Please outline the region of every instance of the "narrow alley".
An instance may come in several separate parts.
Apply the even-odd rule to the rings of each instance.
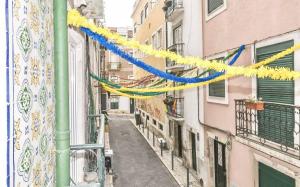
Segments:
[[[251,1],[217,0],[0,0],[0,55],[1,59],[0,68],[0,187],[197,187],[300,187],[300,0],[255,0]]]
[[[114,151],[114,156],[112,165],[115,176],[114,186],[119,187],[124,186],[133,187],[137,186],[154,187],[158,186],[163,187],[174,187],[178,186],[178,185],[172,176],[161,162],[155,153],[148,144],[138,131],[131,123],[127,116],[121,117],[123,116],[110,115],[109,125],[110,127],[110,141],[111,147]]]

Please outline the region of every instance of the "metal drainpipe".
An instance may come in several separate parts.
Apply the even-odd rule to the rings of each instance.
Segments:
[[[165,46],[167,51],[168,47],[168,23],[167,14],[167,10],[165,13],[165,31],[166,29],[165,37],[166,41],[165,39]],[[168,60],[166,57],[165,62],[166,68],[167,66],[167,64]],[[166,92],[165,95],[166,97],[168,94],[168,92]],[[169,80],[166,80],[166,84],[168,81]]]
[[[203,18],[204,14],[203,13],[204,9],[203,7],[204,3],[202,1],[201,3],[201,25],[202,29],[201,27],[202,37],[202,57],[204,54],[204,46],[205,48],[204,43],[204,25]],[[200,116],[199,112],[200,114],[200,89],[201,88],[197,87],[197,116],[199,125],[203,125],[204,123],[205,122],[201,122]],[[199,69],[197,72],[197,77],[199,74]]]
[[[55,72],[55,96],[56,102],[55,106],[56,122],[56,187],[69,186],[70,184],[70,142],[69,119],[69,93],[68,70],[68,41],[67,18],[67,1],[63,0],[54,0],[54,50]]]

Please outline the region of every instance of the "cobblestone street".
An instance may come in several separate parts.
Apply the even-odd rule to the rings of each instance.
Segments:
[[[115,176],[114,186],[119,187],[138,187],[142,186],[149,187],[174,187],[179,186],[167,169],[162,163],[156,154],[135,127],[132,125],[130,120],[126,120],[110,116],[110,141],[111,147],[114,152],[113,163],[112,165]]]

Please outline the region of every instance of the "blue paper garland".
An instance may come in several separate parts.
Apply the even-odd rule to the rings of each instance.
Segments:
[[[140,60],[139,60],[127,53],[111,42],[107,41],[107,39],[100,35],[94,32],[87,28],[82,27],[79,29],[88,35],[88,36],[97,41],[104,47],[122,58],[139,67],[146,71],[151,73],[162,78],[163,78],[177,82],[188,83],[195,83],[208,81],[216,78],[224,74],[224,71],[220,72],[217,72],[209,76],[200,78],[198,77],[191,78],[179,77],[169,73],[164,72],[149,65]],[[245,48],[244,44],[239,49],[237,53],[233,58],[227,65],[231,65],[235,63],[242,52]]]

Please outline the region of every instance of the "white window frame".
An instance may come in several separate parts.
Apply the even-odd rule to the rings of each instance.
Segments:
[[[128,79],[133,80],[134,80],[135,76],[134,78],[134,75],[128,75]]]
[[[161,49],[163,45],[162,38],[163,40],[163,33],[162,28],[159,28],[157,31],[157,49]],[[159,38],[159,31],[161,35],[160,36]]]
[[[207,102],[211,103],[215,103],[219,104],[228,105],[229,103],[229,98],[228,94],[229,96],[228,89],[228,79],[225,79],[225,97],[220,97],[210,96],[209,93],[209,85],[210,84],[206,85],[206,98]],[[223,52],[209,57],[207,57],[207,60],[218,59],[216,58],[226,57],[228,54],[228,52]],[[227,64],[228,60],[223,63]]]
[[[156,37],[156,32],[155,32],[151,35],[151,39],[152,47],[156,49],[157,38]]]
[[[295,31],[295,32],[273,37],[256,43],[255,46],[253,43],[251,46],[251,58],[252,64],[256,64],[255,51],[258,47],[259,48],[272,45],[291,40],[294,40],[294,44],[300,43],[300,31]],[[300,79],[294,80],[294,97],[295,105],[300,105],[300,93],[299,95],[300,87],[300,80],[298,80]],[[300,64],[296,62],[300,62],[300,51],[295,51],[294,54],[294,71],[300,71]],[[257,81],[256,77],[252,77],[252,97],[258,98],[257,97]],[[294,134],[294,144],[299,144],[299,134]],[[298,120],[299,115],[295,115],[295,121],[300,121]],[[295,129],[296,133],[300,129]]]
[[[227,9],[227,0],[224,0],[224,4],[217,8],[213,11],[210,13],[208,13],[208,0],[205,0],[205,17],[206,21],[208,21],[213,18],[215,17]]]
[[[144,12],[144,8],[140,13],[140,24],[143,24],[145,20],[145,17],[143,16],[145,16]]]
[[[152,46],[156,49],[161,49],[163,45],[163,41],[162,43],[163,37],[163,31],[162,27],[160,27],[152,34],[151,38],[152,42]],[[158,41],[158,34],[160,30],[161,34],[160,41]],[[154,43],[153,40],[153,36],[154,38]],[[159,47],[158,44],[158,43],[160,43]]]
[[[147,2],[144,7],[144,15],[145,21],[149,15],[149,11],[150,13],[149,8],[150,8],[148,2]]]
[[[111,82],[118,83],[120,80],[119,76],[115,75],[110,75],[110,78],[109,79]],[[113,81],[116,80],[115,82]]]

